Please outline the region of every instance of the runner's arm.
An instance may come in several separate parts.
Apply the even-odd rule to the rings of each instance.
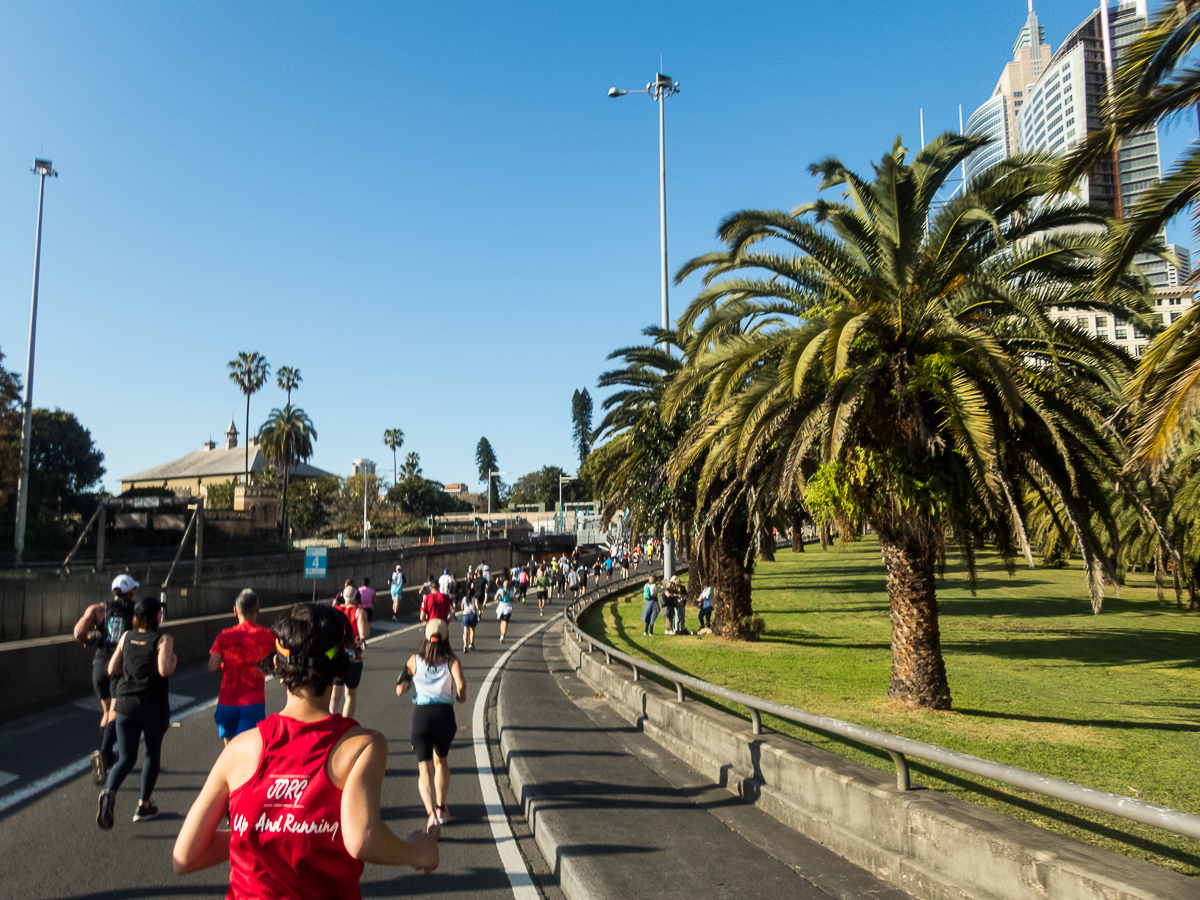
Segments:
[[[89,606],[74,627],[73,633],[74,639],[87,646],[89,642],[89,632],[100,624],[103,618],[103,604],[94,604]]]
[[[219,652],[214,652],[210,654],[207,667],[210,673],[215,674],[221,672],[223,665],[223,654]]]
[[[369,637],[370,631],[370,624],[364,609],[360,606],[357,610],[358,627],[359,629],[360,641],[363,642]]]
[[[108,673],[110,677],[115,676],[122,671],[123,661],[123,650],[127,641],[130,632],[126,631],[121,637],[110,661],[108,667]]]
[[[175,670],[177,663],[177,656],[173,649],[173,637],[168,634],[162,636],[158,650],[158,666],[159,674],[164,678],[170,676]]]
[[[465,678],[459,660],[456,658],[450,662],[450,671],[456,687],[456,701],[460,703],[465,702],[466,696],[466,689]]]
[[[380,733],[370,733],[368,742],[353,764],[342,791],[341,816],[344,844],[348,853],[357,860],[383,865],[408,865],[426,873],[435,870],[440,862],[436,838],[422,832],[414,832],[406,839],[399,838],[380,818],[380,798],[387,760],[387,742]]]
[[[412,684],[412,677],[415,672],[414,657],[411,656],[406,662],[399,679],[397,683],[396,692],[397,696],[403,696]]]

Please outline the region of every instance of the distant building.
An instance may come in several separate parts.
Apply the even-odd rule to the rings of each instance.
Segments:
[[[454,483],[452,484],[448,484],[443,487],[443,491],[446,493],[458,495],[469,493],[466,484],[460,483]]]
[[[237,426],[232,421],[227,430],[224,448],[218,448],[214,442],[208,441],[198,450],[179,459],[121,478],[121,493],[140,487],[166,488],[180,494],[203,496],[206,485],[243,481],[246,465],[246,448],[239,448]],[[261,472],[270,467],[255,437],[248,440],[250,473]],[[290,480],[298,480],[320,477],[330,477],[331,473],[303,463],[297,463],[290,468]]]

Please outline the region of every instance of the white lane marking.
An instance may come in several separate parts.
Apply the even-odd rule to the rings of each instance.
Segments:
[[[171,711],[182,708],[193,702],[195,698],[191,696],[172,693],[168,693],[168,699],[169,707]]]
[[[11,783],[14,781],[18,780],[19,776],[5,771],[0,771],[0,787]]]
[[[83,757],[31,783],[20,789],[0,797],[0,814],[16,805],[90,769],[90,757]],[[171,723],[180,722],[204,710],[213,708],[216,704],[216,698],[211,699],[171,716]]]
[[[521,638],[497,660],[480,686],[472,713],[472,739],[475,751],[476,764],[488,821],[506,874],[516,900],[538,900],[539,894],[528,872],[508,823],[500,797],[487,746],[485,717],[487,700],[492,683],[512,655],[527,641],[561,618],[561,612]]]
[[[0,814],[14,806],[79,774],[90,769],[90,756],[75,761],[31,783],[20,789],[0,797]],[[211,699],[172,715],[171,722],[178,723],[198,713],[216,707],[217,697]],[[368,639],[368,644],[424,627],[422,622],[408,627],[399,629]],[[81,698],[73,704],[94,711],[97,704],[94,699]],[[169,694],[174,709],[177,700],[187,702],[193,699],[185,695]],[[0,773],[0,788],[14,779],[4,780],[3,776],[9,773]]]

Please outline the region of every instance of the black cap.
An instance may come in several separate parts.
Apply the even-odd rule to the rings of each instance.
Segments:
[[[162,605],[159,599],[153,596],[145,596],[136,601],[134,608],[134,614],[140,618],[147,619],[158,614],[162,610]]]

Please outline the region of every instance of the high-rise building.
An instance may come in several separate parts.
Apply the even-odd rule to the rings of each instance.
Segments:
[[[973,113],[964,129],[967,134],[988,134],[996,140],[971,156],[966,163],[968,181],[997,161],[1015,152],[1042,151],[1064,156],[1089,134],[1102,126],[1102,107],[1123,53],[1147,24],[1146,0],[1107,0],[1072,31],[1053,54],[1029,1],[1029,16],[1014,46],[1014,61],[1007,64],[991,97]],[[1102,159],[1079,183],[1081,194],[1087,202],[1112,209],[1124,218],[1142,193],[1161,177],[1157,129],[1152,127],[1122,140],[1115,158]],[[1143,253],[1134,260],[1155,291],[1155,307],[1168,325],[1194,302],[1191,290],[1180,285],[1192,268],[1188,249],[1170,245],[1180,267]],[[1139,356],[1149,339],[1138,329],[1104,314],[1069,311],[1062,314],[1092,332],[1104,336]]]
[[[982,148],[969,158],[966,165],[968,182],[985,169],[1002,159],[1017,152],[1017,115],[1027,101],[1028,93],[1051,61],[1051,45],[1045,41],[1044,27],[1040,25],[1033,9],[1032,0],[1028,0],[1029,8],[1028,16],[1014,43],[1012,61],[1006,64],[989,99],[970,116],[963,130],[968,135],[984,134],[995,138],[994,143]]]

